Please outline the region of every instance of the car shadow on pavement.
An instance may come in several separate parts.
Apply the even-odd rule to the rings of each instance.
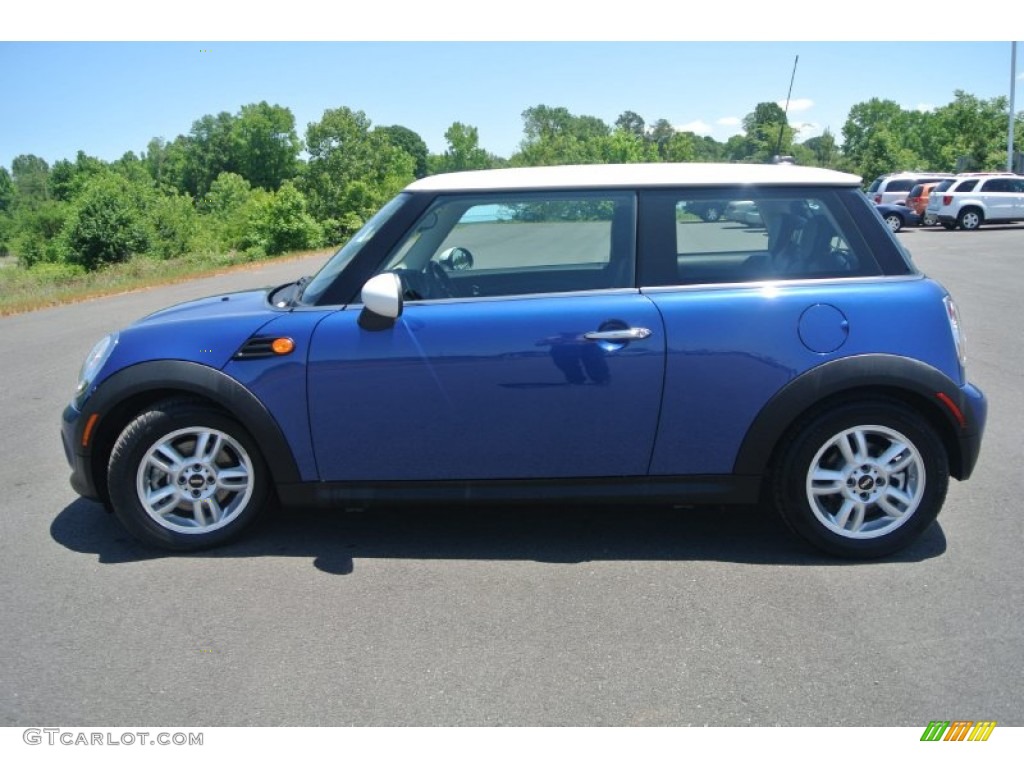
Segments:
[[[312,558],[315,568],[338,576],[353,573],[360,559],[526,560],[547,563],[575,564],[596,561],[716,561],[736,563],[796,565],[860,565],[884,562],[914,562],[937,557],[946,550],[946,540],[939,524],[932,524],[912,546],[883,560],[849,561],[823,555],[789,534],[772,510],[762,507],[700,507],[694,508],[558,505],[375,508],[364,510],[271,510],[246,531],[238,541],[199,553],[174,553],[153,549],[136,541],[101,505],[80,498],[60,512],[50,527],[53,540],[72,551],[97,555],[102,564],[121,564],[160,558],[289,557]]]

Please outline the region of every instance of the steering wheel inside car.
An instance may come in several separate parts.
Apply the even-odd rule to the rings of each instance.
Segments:
[[[451,298],[456,296],[457,292],[454,283],[445,270],[438,262],[431,260],[428,264],[426,271],[429,275],[435,295],[430,298]]]

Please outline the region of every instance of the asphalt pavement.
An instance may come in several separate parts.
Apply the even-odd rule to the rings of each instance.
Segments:
[[[1022,351],[1024,226],[965,232],[913,228],[898,235],[922,269],[945,283],[958,299],[968,336],[969,374],[990,398],[990,420],[978,468],[970,483],[953,483],[940,520],[911,548],[882,562],[852,563],[824,558],[793,539],[767,509],[557,508],[388,510],[373,512],[284,511],[269,515],[236,544],[203,554],[170,555],[137,545],[99,505],[79,499],[71,489],[57,429],[83,357],[100,335],[170,303],[226,290],[280,283],[315,270],[321,259],[279,264],[0,319],[0,337],[7,360],[0,367],[0,606],[0,726],[143,724],[183,726],[302,725],[709,725],[924,726],[931,720],[996,720],[1001,725],[1024,725],[1024,560]]]

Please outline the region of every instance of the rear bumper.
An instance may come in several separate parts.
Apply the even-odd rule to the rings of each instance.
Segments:
[[[982,439],[986,423],[988,406],[986,396],[976,387],[968,383],[961,389],[962,398],[959,404],[964,416],[964,425],[958,436],[960,452],[960,466],[952,468],[954,477],[958,480],[965,480],[969,478],[975,468],[980,452]]]

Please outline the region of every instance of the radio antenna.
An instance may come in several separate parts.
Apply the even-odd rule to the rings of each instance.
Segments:
[[[788,111],[799,57],[800,56],[796,55],[791,76],[784,112],[784,119],[783,123],[780,127],[775,156],[777,161],[781,154],[781,145],[784,134],[784,130],[788,122]]]

